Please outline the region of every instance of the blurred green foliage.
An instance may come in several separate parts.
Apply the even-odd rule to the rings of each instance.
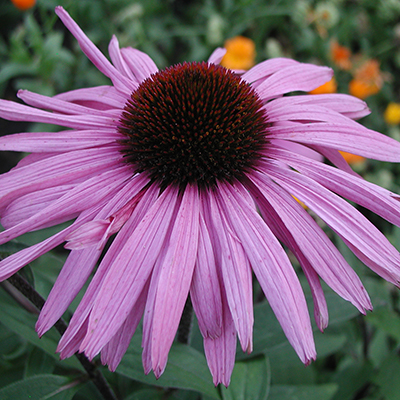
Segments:
[[[77,88],[104,84],[108,81],[84,56],[74,39],[57,18],[53,11],[56,5],[64,6],[93,42],[105,53],[112,34],[117,35],[121,46],[133,46],[148,53],[160,68],[186,60],[204,60],[227,39],[240,34],[250,38],[256,43],[258,62],[270,57],[284,56],[307,62],[328,65],[334,68],[339,92],[347,93],[350,74],[335,65],[330,54],[331,41],[336,40],[361,57],[378,59],[385,83],[379,93],[366,99],[373,113],[362,121],[365,125],[400,140],[400,128],[386,124],[382,114],[389,102],[400,102],[400,2],[396,0],[338,0],[322,1],[300,0],[169,0],[165,1],[149,0],[37,0],[37,6],[26,12],[19,11],[7,0],[0,0],[0,97],[15,99],[15,91],[22,88],[49,95]],[[349,262],[359,274],[370,294],[375,310],[363,318],[356,310],[326,288],[331,323],[324,334],[314,330],[319,355],[317,361],[305,368],[294,353],[267,303],[261,301],[255,308],[254,353],[245,356],[239,349],[231,386],[214,388],[203,354],[201,336],[195,323],[189,346],[173,345],[165,374],[157,382],[152,375],[144,376],[141,363],[140,332],[136,334],[128,351],[116,373],[112,374],[100,367],[121,400],[151,399],[208,400],[212,399],[327,400],[394,400],[400,398],[400,300],[397,290],[370,272],[338,240],[338,245]],[[55,351],[59,335],[53,330],[39,340],[34,330],[36,315],[25,310],[4,291],[0,290],[0,399],[97,399],[101,397],[75,359],[59,361]],[[26,269],[33,276],[36,289],[46,297],[65,259],[63,251],[41,257]],[[369,180],[394,191],[400,192],[399,166],[369,160],[354,168]],[[4,256],[48,236],[49,231],[31,233],[15,242],[0,247],[0,255]],[[372,215],[366,213],[396,247],[400,249],[400,230]],[[64,317],[68,320],[79,300],[79,295]],[[311,298],[308,287],[304,284],[305,293]]]

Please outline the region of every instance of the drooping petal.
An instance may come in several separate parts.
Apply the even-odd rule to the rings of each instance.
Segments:
[[[104,346],[120,327],[136,301],[144,285],[152,271],[155,262],[162,247],[177,198],[177,188],[168,187],[160,196],[143,218],[126,242],[124,247],[116,257],[108,272],[97,295],[98,300],[94,302],[93,309],[90,315],[88,333],[81,345],[81,349],[89,358],[93,358]]]
[[[139,223],[143,218],[154,203],[159,189],[153,184],[144,193],[129,219],[121,229],[121,230],[116,236],[101,262],[82,299],[73,315],[66,331],[60,341],[57,350],[63,356],[68,357],[68,354],[75,353],[79,348],[83,339],[81,336],[82,330],[87,323],[92,309],[94,305],[99,291],[105,281],[108,272],[118,256],[124,257],[124,250],[130,250],[125,245],[133,233]],[[76,336],[81,337],[76,348]]]
[[[324,281],[343,298],[351,302],[358,308],[360,312],[365,313],[365,309],[373,309],[366,291],[357,275],[349,265],[341,254],[314,220],[292,196],[273,182],[266,175],[262,174],[254,173],[251,178],[260,190],[262,194],[272,206],[281,219],[285,229],[289,231],[301,252],[310,263],[313,268]],[[263,207],[263,202],[260,198],[259,206]]]
[[[88,249],[72,251],[69,255],[46,301],[44,306],[41,311],[36,326],[36,331],[40,337],[52,327],[63,314],[83,286],[92,271],[102,252],[102,248],[92,247]]]
[[[2,214],[1,223],[5,229],[8,229],[31,217],[41,211],[73,189],[76,185],[62,185],[60,186],[56,186],[35,192],[19,197],[10,204]]]
[[[108,116],[102,115],[67,115],[45,111],[32,107],[6,100],[0,99],[0,117],[12,121],[37,122],[59,125],[62,126],[77,129],[91,129],[109,127],[115,127],[115,117],[112,115]]]
[[[99,210],[93,209],[86,212],[81,213],[77,220],[71,225],[58,233],[43,241],[11,255],[3,260],[0,261],[0,281],[7,279],[23,267],[39,257],[53,249],[57,246],[64,242],[66,235],[87,221],[93,218],[93,217]]]
[[[110,170],[104,173],[89,179],[81,184],[76,186],[61,197],[34,215],[9,229],[0,233],[0,244],[4,243],[25,233],[46,226],[53,221],[68,220],[73,216],[84,210],[95,206],[101,202],[106,196],[115,191],[132,175],[129,166],[123,166],[118,168]]]
[[[166,239],[167,251],[160,267],[160,272],[157,284],[155,297],[152,326],[151,358],[153,372],[157,378],[161,375],[165,368],[169,351],[176,333],[183,310],[189,291],[196,259],[198,245],[199,223],[199,198],[197,185],[188,185],[185,189],[180,207],[177,213],[170,237]]]
[[[335,232],[372,262],[369,267],[379,274],[384,273],[384,278],[395,284],[400,283],[400,254],[389,242],[381,232],[358,211],[347,202],[313,180],[294,171],[277,167],[278,166],[268,165],[268,174],[274,180],[304,203],[321,217]],[[379,270],[374,269],[374,265],[380,266]]]
[[[223,318],[222,331],[221,336],[214,338],[204,337],[204,349],[207,360],[208,366],[213,377],[213,382],[216,387],[220,382],[227,387],[229,387],[231,375],[234,367],[236,348],[236,329],[225,297],[223,294],[222,299]]]
[[[314,180],[330,190],[370,210],[379,215],[393,224],[400,226],[400,196],[365,180],[361,177],[350,175],[339,169],[334,168],[326,164],[316,162],[312,160],[307,160],[296,154],[292,154],[282,149],[270,149],[270,156],[285,162],[298,171]]]
[[[88,278],[104,247],[105,243],[103,240],[98,247],[92,247],[88,249],[72,251],[62,269],[42,309],[37,322],[36,327],[39,336],[43,335],[62,315],[75,297],[81,289]],[[118,192],[113,196],[97,214],[94,218],[94,221],[100,221],[116,211],[136,196],[140,199],[142,195],[138,195],[146,181],[143,176],[139,176],[130,181]],[[64,289],[68,286],[68,290]],[[83,224],[81,227],[87,225]]]
[[[113,147],[80,150],[57,155],[41,159],[34,158],[30,163],[25,162],[20,165],[6,174],[0,176],[0,212],[15,199],[28,193],[76,181],[84,177],[88,178],[113,168],[121,163],[121,154]]]
[[[216,203],[212,191],[209,194],[209,206],[210,216],[220,240],[221,248],[220,263],[226,296],[229,307],[243,350],[249,353],[252,351],[253,315],[252,282],[251,271],[249,263],[240,241],[237,236],[232,234],[232,230]]]
[[[129,345],[133,335],[142,317],[146,301],[148,289],[148,284],[143,289],[143,290],[136,303],[132,308],[124,323],[110,341],[105,346],[101,351],[101,361],[103,365],[108,364],[110,371],[114,372],[119,364]]]
[[[322,331],[327,327],[329,318],[325,296],[318,276],[313,267],[302,252],[291,233],[282,220],[275,209],[267,200],[260,191],[259,187],[247,181],[245,187],[249,190],[257,205],[263,218],[275,236],[291,250],[299,262],[310,286],[314,304],[314,317],[318,327]]]
[[[198,320],[199,327],[203,337],[215,338],[221,335],[222,331],[222,308],[221,291],[216,268],[216,263],[214,255],[213,245],[206,225],[203,216],[200,214],[199,229],[199,241],[196,265],[193,273],[193,277],[190,290],[190,295],[194,310]]]
[[[255,274],[264,292],[287,337],[301,360],[306,364],[316,357],[316,353],[307,306],[300,283],[282,247],[260,216],[238,192],[238,188],[227,185],[221,185],[219,191],[215,194],[220,208],[234,230],[234,232],[241,242]]]

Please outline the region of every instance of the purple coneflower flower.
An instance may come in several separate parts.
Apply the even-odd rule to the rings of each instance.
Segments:
[[[0,149],[30,152],[14,169],[0,177],[0,207],[4,231],[0,233],[0,244],[34,230],[73,220],[71,225],[46,240],[8,257],[0,263],[0,279],[5,280],[25,265],[65,241],[71,252],[39,316],[36,329],[41,336],[59,319],[91,274],[109,238],[115,234],[57,348],[63,359],[79,351],[92,358],[101,352],[101,361],[115,371],[143,315],[143,363],[146,374],[152,369],[158,378],[163,372],[189,294],[204,340],[205,353],[215,383],[229,384],[238,336],[243,351],[252,351],[253,306],[252,301],[252,275],[253,271],[292,346],[305,365],[316,357],[311,325],[303,290],[282,244],[286,245],[296,256],[312,289],[316,323],[322,331],[328,324],[328,313],[319,278],[363,313],[372,308],[363,284],[317,223],[293,196],[301,201],[322,218],[368,267],[397,286],[400,278],[400,254],[370,222],[343,198],[362,205],[396,225],[400,225],[400,197],[355,175],[337,150],[385,161],[400,162],[400,144],[353,121],[369,113],[364,101],[342,94],[282,96],[293,91],[310,91],[332,78],[331,69],[280,58],[268,60],[245,72],[227,70],[218,64],[225,51],[217,48],[207,62],[184,63],[160,71],[148,56],[133,48],[120,48],[114,36],[108,47],[112,63],[96,48],[61,6],[55,10],[93,64],[112,81],[112,85],[70,91],[51,98],[23,90],[17,94],[27,105],[0,100],[0,117],[11,120],[49,123],[71,128],[60,132],[21,133],[0,138]],[[330,160],[334,168],[299,152],[306,147]]]

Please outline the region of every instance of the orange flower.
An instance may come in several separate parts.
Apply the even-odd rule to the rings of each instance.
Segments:
[[[354,96],[363,99],[374,94],[378,93],[382,87],[383,83],[383,79],[378,60],[371,59],[366,61],[355,71],[354,78],[349,84],[349,93]]]
[[[237,36],[226,41],[224,45],[227,51],[221,62],[221,65],[227,68],[232,69],[245,70],[249,69],[254,65],[255,61],[255,44],[251,39],[240,36]]]
[[[323,94],[336,93],[337,89],[337,85],[336,81],[334,77],[332,77],[332,79],[328,81],[324,84],[309,92],[309,94]]]
[[[372,83],[366,82],[361,80],[353,79],[349,84],[349,93],[352,95],[361,99],[364,99],[379,92],[381,87],[374,83]]]
[[[361,156],[350,153],[339,151],[348,164],[360,164],[364,162],[365,160],[365,158]]]
[[[36,2],[36,0],[11,0],[15,7],[22,11],[28,10],[34,6]]]
[[[400,124],[400,103],[396,103],[393,102],[389,103],[384,113],[384,118],[387,124],[395,125]]]
[[[351,51],[347,47],[339,45],[337,41],[335,40],[331,42],[330,51],[330,55],[333,62],[340,68],[344,70],[350,70],[352,66],[352,63],[350,59],[351,55]]]

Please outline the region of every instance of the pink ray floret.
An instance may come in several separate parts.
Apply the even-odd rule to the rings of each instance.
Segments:
[[[89,284],[57,348],[62,359],[82,351],[90,360],[101,353],[101,361],[113,371],[117,368],[136,330],[142,329],[143,364],[145,373],[152,371],[158,379],[167,366],[169,351],[174,342],[185,305],[190,298],[204,341],[204,352],[215,384],[229,385],[238,340],[244,352],[253,350],[253,272],[286,336],[301,360],[306,365],[316,358],[312,327],[306,301],[299,278],[284,248],[289,248],[297,259],[310,286],[314,305],[314,317],[321,332],[328,326],[328,310],[320,280],[363,313],[373,308],[361,280],[309,212],[315,212],[366,266],[397,287],[400,282],[400,254],[377,228],[345,199],[364,207],[400,227],[400,196],[366,181],[351,170],[340,154],[340,150],[383,161],[400,162],[400,144],[391,138],[366,128],[354,121],[370,113],[368,107],[361,100],[342,94],[285,96],[294,91],[310,91],[332,78],[332,71],[328,68],[281,58],[264,61],[245,72],[235,73],[218,66],[226,50],[217,48],[205,63],[186,63],[161,71],[147,54],[132,48],[120,48],[116,36],[112,37],[108,50],[111,61],[97,48],[62,7],[56,7],[56,13],[78,42],[82,50],[97,69],[110,79],[110,85],[75,90],[49,97],[23,90],[17,94],[26,105],[0,99],[0,117],[8,120],[55,124],[65,128],[59,132],[26,132],[0,137],[0,150],[30,152],[14,169],[0,176],[0,216],[4,230],[0,232],[0,245],[27,233],[71,220],[72,224],[43,241],[0,260],[0,279],[5,280],[32,261],[61,244],[71,251],[39,316],[36,328],[40,336],[46,333],[63,314],[89,279]],[[251,95],[260,117],[255,155],[246,165],[232,167],[226,178],[216,169],[209,181],[203,181],[212,168],[204,168],[194,180],[190,166],[185,179],[177,178],[186,167],[173,158],[170,166],[164,158],[150,157],[140,146],[153,138],[139,134],[153,128],[171,142],[170,148],[179,148],[184,142],[217,136],[229,140],[215,149],[232,147],[236,152],[244,149],[230,141],[235,127],[224,132],[216,122],[214,133],[201,131],[203,124],[209,124],[237,100],[236,95],[221,103],[217,93],[210,116],[203,116],[201,107],[172,104],[161,110],[159,120],[135,120],[130,110],[137,105],[141,96],[169,104],[171,83],[162,86],[165,79],[192,72],[211,71],[244,87],[246,103]],[[199,128],[192,136],[178,138],[167,133],[180,123],[177,118],[164,127],[174,108],[198,119],[190,129],[185,125],[185,133]],[[189,99],[194,89],[178,84],[175,90]],[[208,89],[199,96],[199,102],[209,95]],[[238,108],[223,120],[234,118]],[[308,209],[303,208],[293,196],[305,203]],[[323,164],[324,156],[335,166]],[[191,146],[185,149],[191,158]],[[158,81],[158,87],[148,87]]]

